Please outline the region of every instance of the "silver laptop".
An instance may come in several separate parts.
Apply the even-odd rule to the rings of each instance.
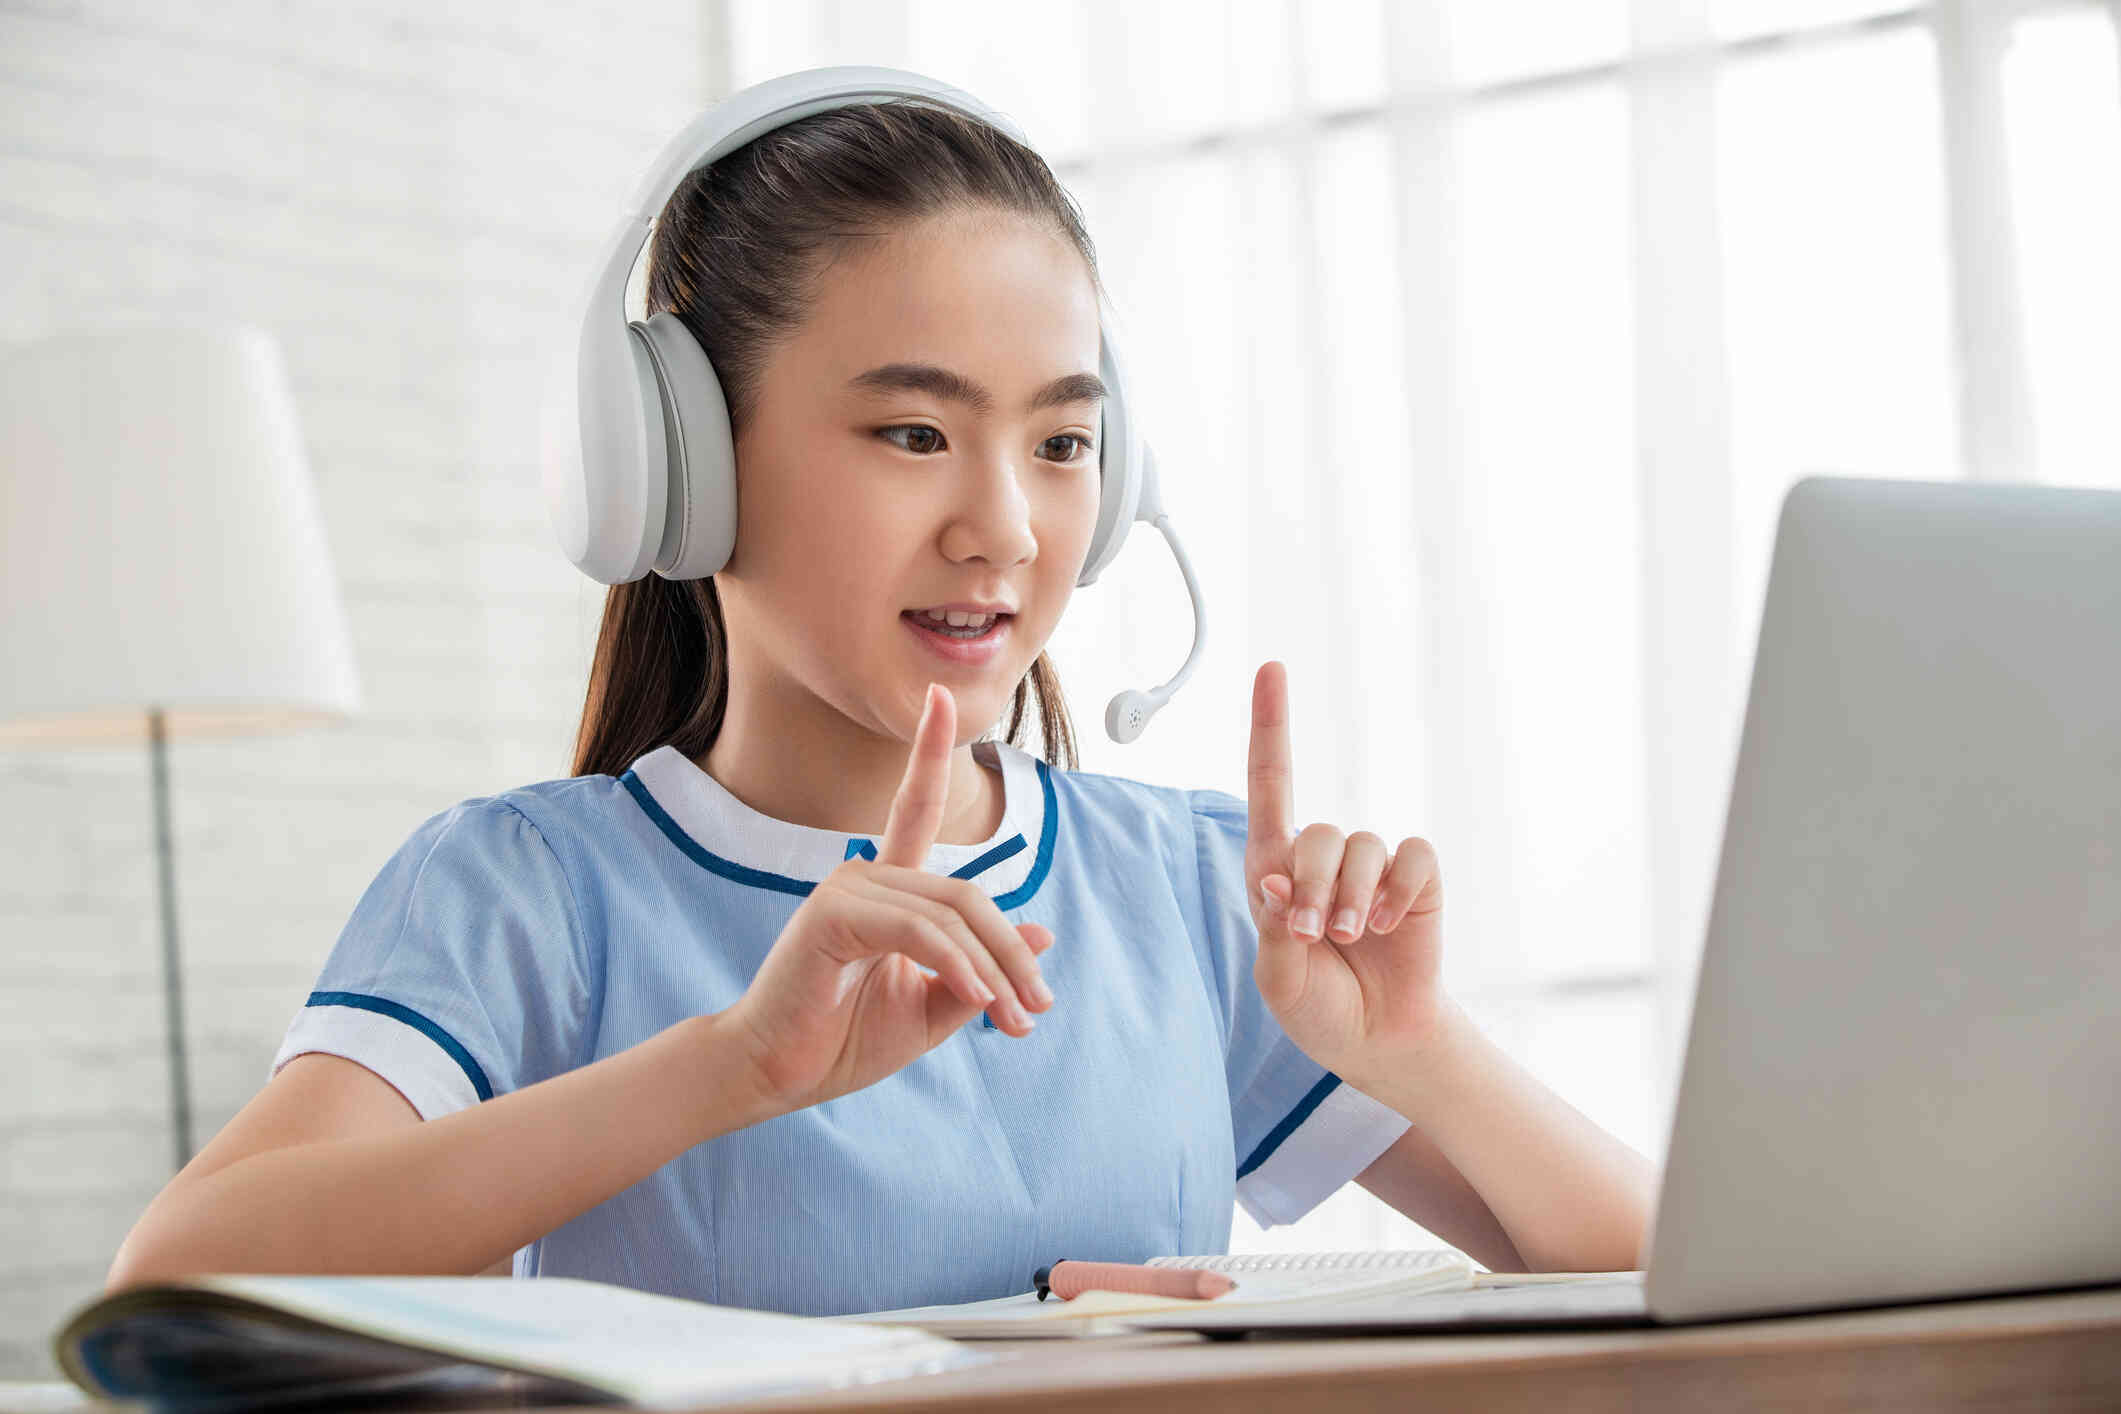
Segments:
[[[1279,1314],[1200,1311],[1130,1321],[1221,1335],[1673,1323],[2121,1282],[2121,491],[1812,477],[1794,484],[1783,503],[1646,1275],[1383,1299]]]

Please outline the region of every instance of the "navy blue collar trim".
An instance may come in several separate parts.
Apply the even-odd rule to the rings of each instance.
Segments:
[[[710,852],[698,843],[665,811],[630,767],[618,778],[643,811],[682,852],[709,871],[740,884],[807,898],[816,886],[814,882],[750,868]],[[1042,758],[1034,759],[1041,786],[1043,810],[1041,837],[1034,863],[1022,886],[993,899],[998,908],[1005,910],[1023,905],[1034,896],[1050,867],[1056,833],[1057,811],[1050,764]],[[972,878],[1029,847],[1020,833],[952,872],[951,877]],[[860,853],[866,858],[875,858],[874,843],[865,839],[849,839],[847,857]]]
[[[973,878],[989,867],[1015,855],[1028,847],[1020,833],[953,872],[953,877]],[[873,860],[879,855],[874,842],[865,838],[849,838],[844,858],[852,858],[858,854],[867,859]]]

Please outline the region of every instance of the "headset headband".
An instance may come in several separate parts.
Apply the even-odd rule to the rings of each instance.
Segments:
[[[629,320],[624,302],[635,266],[654,222],[686,176],[776,128],[833,108],[910,99],[957,111],[1036,151],[1018,124],[953,86],[910,71],[864,66],[839,66],[792,72],[746,89],[702,112],[663,147],[606,241],[584,305],[578,348],[577,405],[582,462],[577,472],[553,464],[546,487],[549,512],[561,549],[582,572],[607,585],[636,580],[653,569],[677,580],[719,572],[733,544],[736,519],[734,450],[723,390],[703,350],[676,315],[661,310],[642,323]],[[1101,415],[1099,504],[1091,544],[1077,583],[1088,586],[1117,553],[1133,520],[1151,521],[1172,545],[1194,607],[1194,647],[1177,675],[1159,689],[1124,692],[1107,707],[1107,729],[1117,740],[1130,740],[1192,670],[1204,644],[1204,609],[1196,580],[1160,502],[1154,462],[1129,408],[1124,371],[1100,301],[1100,367],[1108,392]]]

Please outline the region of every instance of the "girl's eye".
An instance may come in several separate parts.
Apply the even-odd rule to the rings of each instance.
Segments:
[[[1063,462],[1072,462],[1085,459],[1094,452],[1093,444],[1088,440],[1076,434],[1060,434],[1048,439],[1047,446],[1059,442],[1074,443],[1079,450],[1073,451],[1068,455],[1054,459]]]
[[[904,443],[896,441],[892,434],[903,432],[919,435],[923,434],[941,441],[941,435],[938,430],[924,425],[913,424],[890,427],[879,430],[878,435],[892,440],[904,449],[917,455],[923,455],[935,449],[931,446],[909,446]]]

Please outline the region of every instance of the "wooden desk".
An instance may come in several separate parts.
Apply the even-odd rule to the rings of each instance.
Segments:
[[[1250,1408],[1315,1411],[1478,1410],[1488,1414],[1674,1410],[1935,1410],[2121,1411],[2121,1287],[2093,1291],[1977,1300],[1678,1328],[1587,1333],[1305,1338],[1260,1338],[1218,1343],[1185,1333],[1157,1333],[1090,1341],[981,1341],[974,1347],[1010,1357],[985,1367],[815,1396],[715,1407],[766,1410],[964,1411],[1012,1406],[1042,1414],[1173,1414]]]
[[[2010,1410],[2045,1413],[2121,1410],[2121,1287],[2094,1291],[1978,1300],[1680,1328],[1595,1333],[1212,1341],[1178,1332],[1094,1340],[976,1342],[975,1348],[1007,1357],[988,1366],[827,1394],[711,1406],[711,1414],[739,1411],[969,1411],[1017,1405],[1030,1414],[1169,1414],[1246,1409],[1319,1411],[1476,1410],[1489,1414],[1630,1411]],[[15,1403],[0,1384],[0,1409],[62,1414],[139,1409],[90,1401],[52,1385],[12,1387],[44,1398]]]

